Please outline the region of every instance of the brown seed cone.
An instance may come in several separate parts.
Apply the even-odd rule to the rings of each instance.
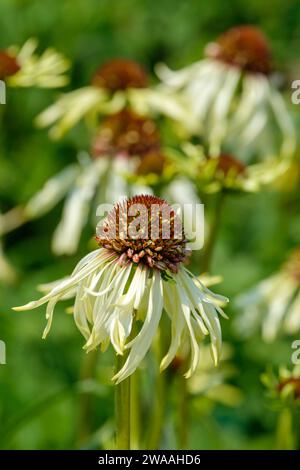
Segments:
[[[143,88],[147,86],[148,82],[148,78],[146,72],[140,64],[134,61],[127,59],[120,59],[122,58],[109,61],[102,65],[96,72],[92,80],[92,84],[95,86],[107,89],[113,92],[130,88]]]
[[[206,52],[207,57],[219,60],[238,67],[245,71],[250,72],[266,74],[269,74],[271,70],[271,54],[268,42],[263,33],[257,28],[253,26],[239,26],[230,29],[223,34],[214,42],[208,45],[205,52]]]
[[[157,197],[148,195],[139,195],[117,204],[100,225],[96,239],[99,245],[111,251],[114,251],[119,257],[119,263],[123,265],[129,262],[137,264],[142,263],[151,268],[156,268],[160,270],[169,270],[177,273],[180,263],[184,262],[189,253],[186,247],[186,241],[181,222],[179,218],[168,204],[167,202]],[[133,209],[142,210],[135,205],[141,205],[145,211],[132,214]],[[157,232],[153,233],[154,229],[152,224],[155,224]],[[132,233],[131,231],[134,224],[136,230]]]
[[[158,130],[154,121],[148,118],[144,118],[127,109],[125,109],[120,112],[108,117],[102,122],[100,130],[93,143],[92,148],[92,153],[93,157],[98,157],[109,154],[113,155],[122,153],[127,156],[141,156],[155,150],[160,148],[160,138]]]
[[[2,80],[16,73],[20,70],[20,67],[15,57],[14,57],[4,50],[0,51],[0,80]]]

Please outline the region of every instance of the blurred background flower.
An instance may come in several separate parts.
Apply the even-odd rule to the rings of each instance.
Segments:
[[[262,32],[257,27],[243,25],[228,30],[217,38],[214,42],[208,44],[205,49],[205,58],[179,71],[173,72],[164,65],[157,65],[157,73],[166,86],[185,94],[190,110],[202,136],[208,141],[209,153],[213,156],[220,155],[222,145],[228,151],[236,149],[248,160],[260,154],[264,158],[277,157],[277,155],[290,157],[295,152],[296,140],[296,133],[282,96],[276,89],[269,76],[272,66],[271,52],[267,40]],[[275,121],[276,131],[272,127]]]
[[[29,39],[21,48],[14,46],[0,52],[0,78],[5,80],[8,86],[17,87],[29,87],[36,86],[44,88],[55,88],[62,87],[68,84],[69,78],[65,74],[68,70],[70,66],[70,62],[61,54],[57,52],[52,48],[47,48],[40,56],[35,52],[38,46],[37,40],[33,39]]]
[[[298,248],[292,253],[287,261],[279,272],[264,280],[248,292],[237,297],[236,301],[240,314],[236,320],[236,327],[238,331],[242,336],[246,337],[252,334],[257,329],[261,327],[264,341],[274,341],[278,335],[287,334],[291,335],[299,333],[300,329],[300,249]]]

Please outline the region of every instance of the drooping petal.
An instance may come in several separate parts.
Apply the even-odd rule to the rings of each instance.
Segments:
[[[94,112],[101,102],[105,102],[107,99],[107,95],[104,90],[92,86],[88,86],[66,94],[62,95],[60,99],[44,111],[36,118],[36,125],[39,127],[48,127],[55,123],[57,123],[50,129],[50,134],[52,138],[57,139],[61,138],[68,131],[80,121],[80,119],[88,113]]]
[[[180,346],[183,329],[185,324],[183,316],[180,311],[180,305],[178,305],[178,297],[175,293],[176,287],[172,283],[164,282],[163,283],[164,307],[169,316],[171,320],[171,342],[168,350],[166,354],[162,360],[160,366],[160,370],[162,371],[168,367],[175,357],[177,353]]]
[[[79,165],[70,165],[59,173],[47,181],[41,190],[37,193],[29,200],[24,209],[24,214],[27,219],[32,219],[44,215],[57,205],[59,201],[63,198],[75,181],[79,171]]]
[[[265,341],[270,342],[274,340],[277,334],[288,305],[297,288],[294,282],[292,282],[289,278],[287,279],[282,278],[281,284],[274,295],[269,304],[267,314],[263,321],[262,330],[263,337]]]
[[[96,164],[90,163],[82,172],[78,177],[65,203],[61,220],[54,233],[52,244],[54,253],[58,255],[68,254],[69,255],[74,254],[78,246],[82,230],[87,221],[90,210],[91,201],[95,194],[96,188],[99,183],[100,174],[102,169]]]
[[[118,383],[126,378],[134,372],[145,356],[157,331],[157,329],[162,313],[163,303],[162,280],[159,272],[155,271],[153,273],[152,285],[150,291],[149,304],[147,314],[143,325],[140,331],[134,339],[125,346],[130,350],[127,360],[121,370],[112,378]]]

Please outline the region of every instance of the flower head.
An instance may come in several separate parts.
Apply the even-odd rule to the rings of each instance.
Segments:
[[[179,233],[176,225],[177,217],[169,211],[170,230],[165,240],[162,224],[165,220],[164,207],[168,205],[164,200],[143,196],[137,196],[121,204],[118,204],[105,220],[98,230],[97,239],[101,247],[80,261],[70,276],[49,286],[47,294],[39,300],[31,302],[14,310],[28,310],[47,303],[46,317],[48,321],[44,334],[45,338],[51,326],[54,308],[58,301],[75,297],[74,306],[74,321],[86,340],[85,348],[88,352],[100,346],[105,349],[111,342],[117,354],[129,352],[124,365],[114,378],[117,382],[123,380],[135,371],[147,353],[156,334],[163,312],[169,319],[171,326],[171,341],[169,349],[161,363],[161,370],[165,369],[173,360],[183,341],[188,341],[190,346],[190,361],[186,376],[191,376],[198,364],[200,351],[199,344],[207,334],[211,339],[211,350],[214,362],[218,362],[221,349],[221,331],[218,314],[224,315],[220,306],[226,299],[211,292],[183,266],[187,253],[182,227]],[[149,220],[153,223],[153,214],[149,213],[150,205],[160,214],[155,219],[160,223],[154,227],[155,234],[151,232],[146,245],[146,230]],[[134,322],[139,330],[134,338],[130,338]],[[132,212],[133,207],[137,211],[135,217]]]
[[[38,44],[36,40],[31,37],[21,48],[14,47],[9,48],[9,50],[0,52],[0,77],[7,78],[8,85],[14,87],[28,87],[35,86],[43,88],[55,88],[64,86],[69,82],[68,78],[65,74],[70,66],[69,61],[62,55],[51,48],[46,49],[40,56],[36,52]]]
[[[20,66],[17,61],[15,57],[5,50],[1,50],[0,53],[0,80],[2,80],[8,77],[17,73],[20,68]]]
[[[102,123],[98,134],[94,141],[92,149],[92,155],[96,157],[109,154],[111,155],[122,154],[126,156],[143,156],[151,151],[159,149],[160,145],[160,136],[155,122],[149,118],[141,117],[127,109],[122,110],[122,111],[104,119]]]
[[[277,336],[283,332],[287,334],[296,334],[300,329],[300,319],[299,315],[300,301],[300,249],[296,249],[290,256],[286,263],[284,263],[280,271],[272,275],[268,278],[262,281],[251,290],[239,296],[236,303],[238,307],[242,310],[242,314],[237,317],[236,328],[239,332],[245,336],[252,334],[262,325],[262,334],[265,341],[269,342],[274,341]]]
[[[230,29],[217,38],[215,42],[208,44],[205,51],[208,58],[219,60],[227,64],[235,66],[247,72],[269,74],[271,67],[271,52],[266,38],[262,32],[257,28],[253,26],[238,26]]]
[[[55,124],[50,131],[51,136],[55,139],[61,138],[65,133],[79,122],[83,117],[90,117],[89,122],[94,122],[97,128],[100,119],[104,116],[111,115],[115,116],[107,127],[116,125],[118,113],[128,109],[136,111],[140,114],[146,115],[150,115],[150,106],[148,102],[152,97],[153,93],[147,88],[148,82],[148,78],[146,72],[140,64],[134,61],[127,59],[114,59],[103,64],[96,72],[93,77],[90,85],[63,95],[58,100],[58,101],[44,111],[37,117],[36,124],[40,127],[44,127]]]
[[[132,60],[119,58],[111,60],[103,64],[96,72],[92,80],[92,85],[109,90],[113,92],[120,90],[125,90],[129,88],[145,88],[148,83],[148,77],[141,64]]]
[[[122,203],[118,203],[104,221],[102,226],[100,227],[101,235],[96,237],[98,243],[105,248],[115,252],[119,257],[119,263],[124,264],[128,262],[132,262],[136,265],[141,264],[164,271],[168,269],[173,272],[178,272],[179,265],[187,258],[188,252],[186,245],[186,241],[179,217],[171,207],[163,200],[157,197],[149,195],[144,195],[131,198]],[[149,237],[149,232],[155,232],[154,236]],[[136,233],[130,232],[131,227],[134,231],[137,229]]]
[[[276,171],[276,164],[274,170],[271,166],[267,168],[265,167],[267,175],[263,172],[263,170],[260,166],[261,174],[255,174],[256,164],[248,165],[236,155],[226,153],[222,153],[217,157],[206,155],[202,147],[189,143],[182,146],[182,152],[169,151],[169,157],[173,164],[173,171],[181,175],[185,175],[201,192],[212,193],[222,190],[233,192],[250,192],[257,191],[262,185],[267,184],[265,180],[267,176],[272,177],[272,172]]]
[[[294,124],[283,99],[271,80],[271,53],[266,39],[260,30],[251,26],[240,26],[229,30],[219,37],[215,42],[208,45],[205,52],[206,57],[178,71],[172,71],[162,64],[157,65],[157,73],[163,82],[166,93],[178,94],[186,100],[186,106],[196,127],[193,132],[199,134],[207,146],[210,155],[219,156],[224,148],[228,148],[242,155],[247,161],[256,160],[276,159],[280,162],[283,156],[289,158],[294,155],[296,146],[296,136]]]
[[[277,374],[273,370],[269,370],[262,375],[262,382],[267,388],[269,392],[270,397],[280,406],[295,406],[299,408],[300,402],[300,369],[298,364],[291,370],[285,367],[280,367],[280,368]]]

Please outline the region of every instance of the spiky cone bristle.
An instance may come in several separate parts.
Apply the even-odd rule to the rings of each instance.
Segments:
[[[136,264],[144,264],[150,268],[155,268],[161,270],[169,270],[175,273],[177,272],[180,264],[185,261],[189,253],[186,247],[186,241],[181,222],[178,216],[166,201],[154,196],[144,195],[134,197],[116,205],[103,222],[99,228],[96,238],[99,245],[118,254],[119,259],[119,263],[123,265],[129,262]],[[131,209],[135,207],[139,210],[141,205],[146,211],[132,215]],[[137,235],[133,237],[129,230],[136,222]],[[157,223],[157,230],[155,238],[151,232],[154,223]],[[169,237],[165,237],[166,224],[168,224],[167,230]]]

